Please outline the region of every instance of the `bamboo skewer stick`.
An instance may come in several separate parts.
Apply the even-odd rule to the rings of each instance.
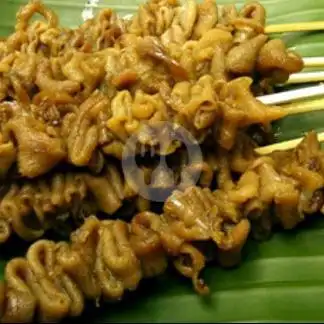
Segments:
[[[309,100],[303,101],[290,104],[286,104],[281,107],[287,111],[288,115],[303,114],[301,113],[320,111],[324,110],[324,98],[319,98],[321,99]]]
[[[265,104],[270,105],[275,105],[280,104],[289,103],[300,100],[312,98],[320,96],[324,96],[324,84],[320,84],[315,86],[307,87],[301,89],[293,90],[286,91],[273,94],[261,96],[257,97],[258,100]]]
[[[303,57],[304,66],[307,67],[324,67],[324,57],[305,57],[304,59]]]
[[[319,71],[317,72],[304,72],[291,74],[289,78],[286,82],[285,84],[297,84],[313,82],[317,82],[324,81],[324,71]]]
[[[270,25],[265,27],[265,33],[269,34],[272,33],[296,32],[307,31],[313,31],[324,30],[324,21],[316,21],[312,22],[304,22],[294,23],[278,24]]]
[[[289,150],[295,148],[304,138],[305,137],[301,137],[299,138],[282,142],[262,147],[257,148],[256,147],[255,152],[260,155],[266,155],[271,153],[275,151],[280,151]],[[324,132],[322,132],[317,134],[319,142],[324,142]]]

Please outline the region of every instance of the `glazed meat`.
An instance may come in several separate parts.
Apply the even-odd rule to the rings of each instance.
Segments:
[[[214,0],[195,1],[151,0],[141,4],[133,17],[127,19],[106,7],[74,29],[61,26],[58,15],[39,0],[31,0],[17,12],[14,32],[0,42],[0,244],[9,245],[11,236],[15,235],[29,243],[26,255],[8,261],[0,288],[0,322],[59,322],[64,319],[81,315],[89,299],[99,305],[106,301],[120,301],[128,291],[136,291],[142,279],[161,275],[171,266],[182,275],[191,280],[195,291],[202,295],[208,294],[209,288],[202,278],[202,270],[211,261],[222,267],[233,267],[241,262],[244,246],[250,236],[258,240],[268,238],[276,225],[290,230],[314,213],[324,213],[324,157],[315,133],[309,132],[296,149],[260,156],[255,152],[257,147],[271,141],[272,123],[288,115],[283,107],[263,104],[255,95],[272,91],[274,85],[286,81],[290,75],[303,69],[303,60],[280,39],[271,39],[265,34],[266,10],[259,2],[254,1],[244,5],[240,10],[234,5],[218,6]],[[61,233],[66,226],[70,239],[65,241],[49,239],[48,232]]]

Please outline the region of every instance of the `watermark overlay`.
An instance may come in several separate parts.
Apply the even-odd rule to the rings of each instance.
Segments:
[[[126,143],[123,152],[122,163],[122,167],[126,182],[130,187],[142,197],[153,202],[164,202],[171,193],[177,189],[183,189],[188,183],[188,169],[194,165],[199,165],[203,163],[203,158],[199,143],[189,131],[179,125],[168,122],[158,122],[153,125],[144,125],[139,132],[129,138]],[[179,172],[171,168],[167,162],[168,156],[172,155],[173,160],[177,160],[177,149],[180,148],[186,152],[186,165],[181,166]],[[190,173],[190,184],[196,184],[200,178],[201,172],[199,169]],[[145,172],[145,168],[142,163],[137,162],[139,159],[148,162],[149,175]],[[149,162],[155,161],[155,164]],[[180,157],[178,157],[179,162],[180,164]]]
[[[94,18],[94,9],[97,8],[100,0],[87,0],[85,4],[84,10],[83,10],[81,15],[84,22],[90,19]]]

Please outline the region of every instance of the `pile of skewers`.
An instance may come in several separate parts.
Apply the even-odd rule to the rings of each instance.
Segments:
[[[232,42],[232,34],[239,34],[231,56],[232,62],[240,62],[240,51],[233,52],[244,43],[239,37],[260,37],[263,50],[267,40],[263,34],[294,32],[294,25],[262,26],[263,9],[258,3],[247,5],[239,14],[231,7],[219,12],[213,0],[207,0],[199,6],[190,0],[184,8],[173,1],[152,0],[141,6],[136,16],[127,21],[107,9],[74,31],[60,28],[56,15],[39,1],[34,0],[20,10],[17,16],[16,32],[0,44],[0,109],[0,159],[3,190],[0,203],[0,243],[6,244],[12,232],[31,243],[25,258],[13,258],[6,266],[4,282],[0,286],[0,317],[2,322],[55,322],[67,317],[80,316],[87,300],[93,300],[98,304],[103,300],[120,300],[126,291],[136,290],[142,278],[160,276],[171,263],[181,275],[191,279],[196,293],[205,294],[210,291],[199,274],[210,260],[216,260],[221,267],[236,266],[241,260],[241,252],[250,234],[258,239],[268,237],[273,227],[279,225],[286,229],[293,228],[313,213],[324,213],[324,153],[320,147],[324,133],[316,135],[311,129],[305,137],[264,146],[258,145],[244,129],[259,122],[266,128],[273,121],[291,115],[324,109],[324,83],[299,89],[267,94],[264,87],[256,99],[250,88],[251,80],[246,77],[227,79],[224,70],[210,71],[211,57],[222,58],[223,45],[212,41]],[[159,190],[170,190],[158,212],[153,210],[149,195],[143,198],[143,188],[126,177],[120,161],[139,154],[144,146],[145,159],[137,165],[145,179],[143,184]],[[178,132],[175,123],[195,135],[202,152],[202,158],[185,167],[185,153],[179,143],[173,143],[170,135]],[[44,239],[45,231],[70,218],[78,221],[69,242],[56,242]],[[324,72],[299,72],[290,74],[278,87],[284,89],[284,85],[324,82]],[[294,56],[297,68],[323,68],[324,57],[302,58],[286,50],[280,41],[281,53]],[[298,24],[298,31],[324,29],[324,23]],[[181,51],[192,52],[199,62],[194,72],[185,69],[194,65]],[[121,220],[118,213],[126,201],[133,206],[126,213],[130,221]],[[44,16],[46,22],[28,23],[35,11]],[[218,125],[227,113],[232,113],[234,124]],[[156,121],[171,121],[171,127],[156,128]],[[268,55],[280,66],[283,58],[269,51]],[[159,162],[161,158],[168,159],[172,167],[171,171]],[[128,145],[133,135],[140,144],[140,148]],[[158,27],[154,14],[162,13],[163,23]],[[153,158],[145,155],[153,146],[158,155]],[[173,186],[172,176],[180,180],[180,185]],[[244,26],[237,29],[231,19]],[[28,68],[24,67],[22,58],[28,60]],[[201,100],[200,93],[206,94],[207,100]],[[208,28],[204,30],[206,11]]]

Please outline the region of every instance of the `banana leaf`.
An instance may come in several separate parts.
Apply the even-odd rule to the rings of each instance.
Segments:
[[[199,297],[193,291],[189,280],[184,279],[171,272],[159,278],[143,281],[137,292],[132,292],[122,301],[115,304],[105,304],[99,309],[89,304],[82,318],[92,323],[115,322],[270,322],[305,322],[324,321],[324,221],[317,215],[301,226],[292,231],[275,233],[269,241],[262,243],[249,241],[245,248],[242,264],[235,269],[225,270],[212,266],[205,270],[204,277],[211,288],[211,295],[206,298]],[[324,16],[324,0],[260,0],[267,10],[267,24],[322,20]],[[324,131],[324,113],[316,112],[286,118],[275,124],[276,140],[280,141],[297,137],[310,130]],[[299,32],[275,36],[283,37],[289,46],[305,56],[324,56],[324,32]],[[43,1],[57,12],[63,25],[74,27],[82,22],[82,14],[88,0],[45,0]],[[28,0],[0,0],[0,35],[5,36],[14,30],[15,11]],[[132,14],[141,0],[97,0],[94,13],[105,7],[111,7],[123,15]],[[0,249],[0,279],[2,279],[6,261],[14,256],[22,255],[26,249],[26,245],[15,240]],[[236,2],[239,7],[245,1],[219,0],[219,4]]]

